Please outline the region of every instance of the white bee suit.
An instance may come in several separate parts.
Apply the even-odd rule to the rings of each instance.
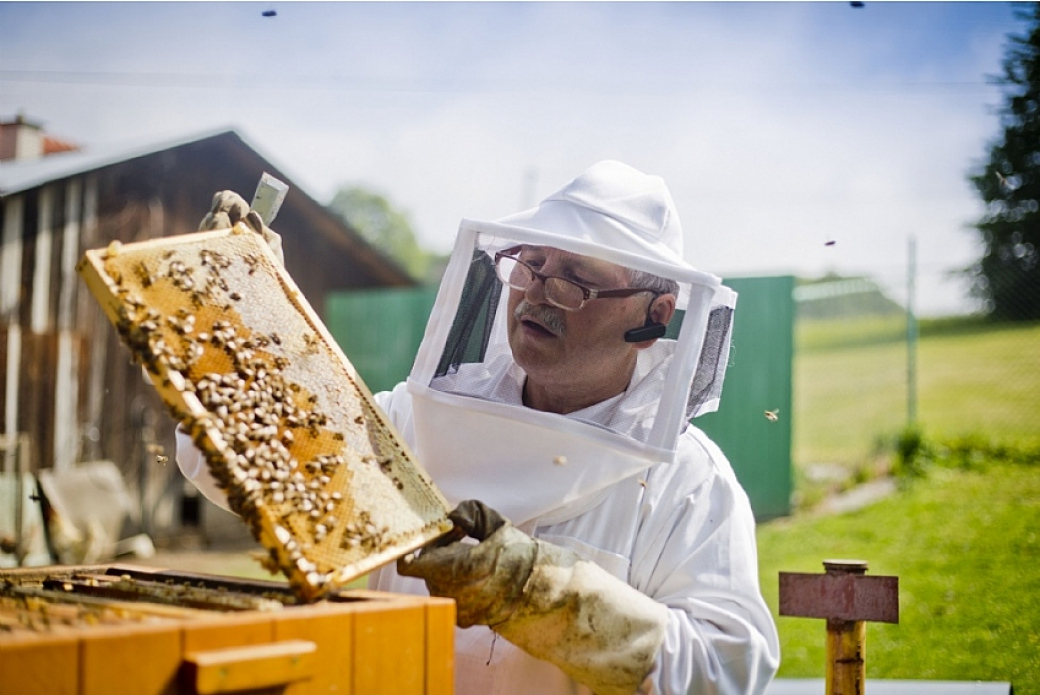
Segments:
[[[728,356],[730,325],[736,298],[716,277],[697,271],[682,259],[682,233],[675,207],[663,182],[617,162],[600,162],[533,209],[495,222],[464,220],[409,380],[375,397],[451,504],[478,499],[539,540],[565,548],[603,569],[626,592],[631,587],[665,608],[664,635],[642,693],[762,693],[778,667],[779,649],[775,626],[759,590],[753,512],[724,454],[688,419],[717,407]],[[536,411],[521,404],[526,374],[512,359],[506,332],[508,293],[493,270],[495,253],[520,246],[551,247],[677,281],[677,308],[667,335],[639,353],[627,390],[615,397],[568,415]],[[456,692],[463,695],[590,693],[550,661],[537,659],[482,625],[456,630]],[[207,496],[220,502],[223,495],[210,485],[205,463],[186,437],[178,438],[178,463]],[[423,580],[400,576],[391,564],[370,575],[371,588],[402,593],[427,594]]]
[[[779,648],[774,624],[759,592],[753,516],[747,498],[724,455],[702,432],[686,423],[690,417],[716,408],[727,358],[729,329],[735,297],[716,277],[697,271],[682,260],[682,235],[674,205],[662,181],[615,162],[602,162],[532,209],[494,223],[464,220],[409,381],[376,397],[451,504],[478,498],[534,537],[573,551],[668,608],[667,630],[651,676],[653,693],[754,693],[763,691],[777,667]],[[614,398],[566,416],[523,407],[524,371],[512,360],[505,329],[508,288],[503,291],[492,267],[495,252],[526,245],[555,248],[678,281],[679,330],[640,352],[628,389]],[[480,625],[456,631],[456,693],[590,693],[549,662],[536,659]],[[426,593],[425,584],[386,567],[373,575],[370,587],[397,592]]]

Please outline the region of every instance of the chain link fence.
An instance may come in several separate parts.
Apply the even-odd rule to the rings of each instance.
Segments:
[[[1040,445],[1040,321],[1000,322],[987,316],[985,302],[971,295],[969,275],[911,268],[853,278],[830,278],[800,282],[794,291],[796,310],[794,385],[793,462],[796,479],[796,506],[810,505],[823,494],[890,472],[899,436],[914,426],[930,441],[945,442],[969,439],[981,444],[1031,448]],[[1022,303],[1040,304],[1039,288],[1020,297]]]

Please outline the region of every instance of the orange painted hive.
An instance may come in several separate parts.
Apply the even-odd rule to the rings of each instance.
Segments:
[[[239,580],[128,566],[0,570],[0,692],[24,695],[188,695],[208,693],[278,693],[282,695],[450,695],[453,688],[454,603],[449,600],[356,590],[328,592],[325,600],[305,605],[283,582]]]

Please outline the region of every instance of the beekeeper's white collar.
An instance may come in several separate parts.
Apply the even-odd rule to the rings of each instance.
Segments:
[[[682,259],[682,229],[671,197],[663,181],[614,160],[596,164],[531,210],[490,223],[464,219],[407,387],[413,396],[416,454],[450,502],[476,497],[500,511],[515,523],[560,521],[583,511],[607,486],[640,472],[657,461],[673,459],[678,437],[689,416],[714,409],[724,374],[734,294],[721,286],[719,278],[697,271]],[[523,371],[513,362],[506,331],[506,292],[493,271],[494,252],[523,244],[554,247],[675,280],[680,286],[677,309],[679,332],[640,352],[629,388],[613,402],[565,416],[525,408],[502,391],[523,387]]]

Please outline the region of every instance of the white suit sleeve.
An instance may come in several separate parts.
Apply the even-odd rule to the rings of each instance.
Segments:
[[[694,454],[714,460],[713,474],[690,491],[670,479],[662,491],[659,481],[647,480],[654,492],[647,496],[632,569],[632,584],[671,610],[665,640],[657,658],[653,676],[657,692],[733,695],[762,693],[779,666],[779,643],[774,622],[759,590],[754,520],[749,502],[722,453],[703,434],[692,440]],[[679,461],[688,470],[689,461]]]
[[[203,454],[194,444],[189,434],[178,425],[176,431],[176,458],[178,466],[182,473],[205,497],[218,506],[226,510],[231,511],[224,491],[220,489],[209,470]]]
[[[409,445],[414,442],[414,426],[411,407],[411,399],[407,391],[406,382],[400,382],[390,391],[379,392],[374,394],[375,403],[384,411],[390,421]]]

